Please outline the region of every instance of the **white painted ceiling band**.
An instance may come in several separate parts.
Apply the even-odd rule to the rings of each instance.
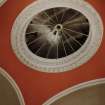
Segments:
[[[64,90],[64,91],[61,92],[52,97],[42,104],[43,105],[53,105],[51,104],[58,100],[65,96],[66,96],[73,93],[74,92],[81,90],[85,88],[86,88],[98,85],[105,84],[105,78],[101,78],[99,79],[93,80],[82,83],[79,84]]]
[[[21,92],[15,81],[13,79],[4,69],[0,67],[0,73],[4,78],[5,76],[5,80],[6,78],[15,91],[19,100],[20,104],[21,105],[25,105],[25,103]]]
[[[0,8],[4,3],[8,0],[0,0]]]

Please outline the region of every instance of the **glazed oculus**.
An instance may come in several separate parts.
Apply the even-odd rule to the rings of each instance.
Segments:
[[[28,26],[27,31],[26,29],[26,34],[25,39],[26,37],[26,43],[30,51],[34,54],[41,57],[48,59],[57,59],[65,57],[70,55],[74,53],[83,46],[87,39],[89,34],[89,22],[87,18],[84,15],[77,11],[76,10],[64,7],[59,7],[57,8],[53,8],[43,11],[35,16],[32,20]]]
[[[103,25],[100,17],[98,13],[90,4],[85,1],[79,0],[64,0],[66,1],[60,0],[55,0],[57,1],[51,0],[39,0],[41,1],[36,1],[31,4],[24,9],[15,20],[11,33],[11,41],[12,47],[16,55],[20,60],[22,63],[35,70],[41,71],[44,72],[62,72],[70,70],[72,70],[82,65],[92,58],[92,57],[96,52],[100,46],[101,42],[102,42],[103,32]]]

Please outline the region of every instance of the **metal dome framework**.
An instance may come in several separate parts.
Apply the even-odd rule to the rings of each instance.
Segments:
[[[74,69],[87,62],[96,52],[100,46],[101,42],[102,42],[103,32],[103,25],[101,19],[99,15],[91,5],[84,1],[80,0],[81,1],[74,0],[68,1],[70,0],[65,0],[65,2],[60,0],[55,0],[57,1],[51,0],[39,0],[41,1],[34,2],[25,8],[19,15],[14,23],[11,34],[12,34],[11,39],[11,41],[12,47],[16,55],[20,60],[23,63],[29,67],[33,68],[32,69],[44,72],[62,72]],[[75,19],[72,21],[68,21],[73,23],[70,28],[70,24],[68,29],[67,25],[66,27],[60,23],[54,24],[54,21],[58,19],[59,21],[60,19],[66,24],[68,24],[67,18],[71,15],[65,16],[68,13],[64,12],[61,12],[61,15],[55,15],[57,12],[65,10],[71,12],[72,10],[71,17],[76,15],[77,15]],[[67,39],[70,39],[68,44],[66,45],[70,45],[74,44],[73,46],[77,46],[73,49],[72,46],[68,46],[70,51],[67,51],[68,48],[65,48],[65,44],[64,42],[65,40],[67,44],[68,43]],[[48,57],[49,53],[48,47],[50,50],[52,46],[56,46],[56,50],[51,51],[52,55]],[[39,45],[37,43],[42,43],[47,42],[50,46],[45,47],[44,50],[40,51],[40,49],[42,49],[45,44]],[[59,48],[57,52],[58,45],[61,45],[60,50]],[[64,16],[65,17],[63,21],[61,16],[65,15]],[[55,17],[51,18],[52,14],[52,12]],[[39,39],[42,38],[42,40],[38,41],[34,41]],[[47,26],[42,22],[44,22],[44,20],[47,25]],[[64,36],[67,38],[62,38],[60,37]],[[43,18],[41,21],[39,17]],[[71,50],[76,49],[75,52]],[[46,33],[50,33],[51,34],[46,34]],[[38,19],[34,18],[38,17]],[[46,13],[47,10],[47,15]],[[44,12],[44,17],[43,15]],[[60,17],[59,19],[57,18]],[[45,37],[40,37],[43,36]],[[73,43],[75,42],[76,44]]]
[[[89,34],[89,23],[87,18],[79,12],[73,9],[61,7],[58,8],[53,8],[43,11],[33,18],[33,19],[30,23],[26,31],[26,43],[28,47],[32,52],[38,56],[48,59],[57,59],[65,57],[70,55],[74,53],[80,48],[81,48],[87,39]]]

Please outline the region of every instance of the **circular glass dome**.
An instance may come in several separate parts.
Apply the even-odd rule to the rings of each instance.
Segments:
[[[89,22],[88,20],[83,14],[76,10],[64,7],[60,7],[58,8],[53,8],[45,10],[41,12],[34,16],[34,17],[28,26],[27,31],[26,29],[26,34],[25,39],[26,37],[26,43],[30,51],[36,55],[44,58],[51,59],[57,59],[65,57],[70,55],[74,53],[83,46],[87,39],[89,34]]]
[[[100,46],[101,42],[102,42],[103,32],[103,26],[102,21],[99,15],[95,9],[88,3],[82,0],[76,1],[78,0],[55,0],[57,1],[51,0],[40,0],[34,2],[25,8],[19,15],[16,19],[13,25],[11,33],[11,42],[13,50],[21,62],[31,68],[38,71],[54,73],[57,72],[62,72],[72,70],[82,65],[92,58],[92,57],[96,52]]]

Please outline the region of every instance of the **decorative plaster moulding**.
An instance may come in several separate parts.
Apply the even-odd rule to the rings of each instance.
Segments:
[[[67,71],[72,70],[82,65],[92,58],[92,57],[97,51],[102,41],[103,35],[103,26],[102,21],[98,13],[94,8],[92,5],[85,1],[81,0],[40,0],[34,2],[25,8],[19,15],[16,19],[13,25],[11,33],[11,43],[13,50],[18,58],[21,62],[34,70],[39,70],[37,71],[45,72],[54,73]],[[68,26],[71,32],[68,31],[63,29],[65,28],[63,24],[63,23],[56,22],[53,26],[52,24],[53,18],[55,20],[60,17],[65,17],[64,19],[62,19],[64,23],[67,22],[66,17],[68,17],[67,16],[72,18],[73,20],[73,16],[75,19],[73,21],[69,21],[75,25],[69,26],[71,25]],[[58,50],[54,50],[50,51],[48,49],[48,47],[44,47],[44,43],[41,42],[45,42],[49,43],[49,46],[58,46],[61,44],[59,44],[61,40],[65,41],[65,42],[65,43],[61,45],[64,46],[64,47],[58,47]],[[62,36],[62,31],[64,31],[69,33],[75,35],[73,36],[69,36],[69,37],[73,37],[67,42],[67,35],[65,39],[61,38]],[[62,10],[70,12],[73,14],[70,16],[66,13],[68,12],[61,12]],[[72,45],[69,49],[69,51],[67,51],[68,48],[64,48],[67,43],[69,46]],[[43,36],[45,37],[41,39],[43,40],[38,40],[39,36]],[[57,12],[58,10],[62,15],[63,16],[58,15]],[[47,13],[46,17],[44,16],[45,12]],[[75,17],[76,13],[80,15]],[[49,51],[50,52],[50,56],[48,56],[47,57]],[[34,31],[34,35],[30,33]],[[45,24],[49,25],[49,27],[48,28]],[[74,47],[74,51],[72,53],[73,48],[71,47]],[[45,49],[43,50],[42,51],[42,46]],[[84,42],[80,42],[83,40],[84,38]],[[41,47],[39,43],[42,43]],[[64,52],[62,51],[65,51],[65,55],[63,54]],[[43,20],[40,20],[40,16],[41,18]],[[31,47],[29,43],[33,44],[31,45]],[[81,31],[81,30],[85,30],[86,31]],[[48,51],[47,53],[44,52]],[[58,21],[60,20],[59,18]],[[38,36],[37,38],[35,37]]]
[[[0,8],[4,3],[8,0],[0,0]]]
[[[67,104],[68,101],[69,105],[76,104],[74,103],[78,103],[78,105],[83,105],[81,104],[85,105],[84,104],[85,101],[86,105],[92,104],[95,103],[99,103],[103,105],[105,104],[105,101],[104,100],[101,100],[100,102],[100,98],[104,99],[104,97],[102,97],[104,94],[105,97],[104,87],[105,87],[105,78],[101,78],[99,79],[93,80],[78,84],[78,85],[71,87],[67,89],[65,89],[65,90],[50,98],[50,99],[43,103],[43,105],[57,105],[57,103],[61,104],[65,104],[63,103]],[[94,90],[96,87],[97,89],[94,91]],[[93,90],[90,89],[93,88]],[[82,98],[82,99],[80,98],[81,96]],[[84,97],[84,100],[83,99]]]
[[[19,88],[13,79],[4,69],[0,67],[0,84],[1,82],[0,90],[1,90],[0,94],[1,92],[0,97],[2,97],[2,100],[1,99],[0,103],[4,105],[4,104],[9,105],[10,104],[21,105],[25,105],[25,103],[23,97]],[[6,100],[5,99],[5,98],[9,98]],[[5,101],[3,102],[4,99]],[[12,97],[12,101],[11,99]]]

